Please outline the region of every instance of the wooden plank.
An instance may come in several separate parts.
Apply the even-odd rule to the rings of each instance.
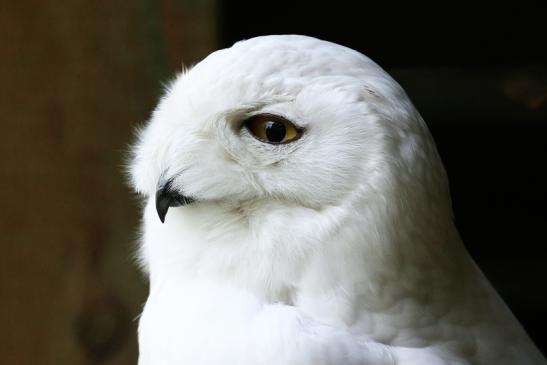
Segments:
[[[184,25],[179,25],[185,36],[178,41],[166,41],[166,54],[159,53],[148,26],[152,14],[146,10],[157,5],[152,1],[134,1],[92,2],[80,0],[60,0],[53,6],[47,2],[27,1],[5,2],[0,9],[0,104],[3,141],[0,145],[1,160],[0,211],[0,287],[1,309],[0,357],[3,364],[136,364],[136,318],[146,295],[146,284],[130,257],[134,251],[138,206],[125,183],[122,167],[133,128],[148,117],[159,96],[161,84],[154,67],[155,58],[179,57],[187,51],[190,59],[201,57],[214,46],[214,38],[207,25],[214,21],[212,2],[179,1],[185,19],[193,18],[191,11],[195,11],[205,30],[192,32]],[[157,18],[159,40],[167,38],[163,25],[164,19],[158,6]],[[169,31],[175,34],[181,17],[169,21]],[[170,53],[169,47],[176,43],[177,53]],[[165,73],[171,72],[169,60]]]

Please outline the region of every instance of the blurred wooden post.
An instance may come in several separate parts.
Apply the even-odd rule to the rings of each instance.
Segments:
[[[215,47],[215,1],[166,0],[158,2],[152,0],[100,2],[62,0],[54,3],[27,1],[6,2],[0,6],[0,99],[2,142],[0,146],[0,253],[0,363],[5,364],[136,364],[136,317],[145,298],[146,286],[132,259],[138,219],[136,199],[132,199],[123,174],[124,154],[133,138],[132,129],[148,117],[159,95],[162,81],[179,70],[183,59],[188,63],[195,62]]]

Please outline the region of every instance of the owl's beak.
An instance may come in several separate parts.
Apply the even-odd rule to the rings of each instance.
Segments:
[[[189,204],[195,201],[193,198],[187,197],[171,189],[172,180],[165,180],[160,177],[157,188],[156,193],[156,209],[159,217],[162,223],[164,223],[167,212],[170,207],[176,207]]]

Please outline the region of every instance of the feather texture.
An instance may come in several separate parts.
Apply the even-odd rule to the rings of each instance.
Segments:
[[[142,230],[141,260],[150,277],[150,293],[139,324],[140,365],[218,364],[363,365],[463,364],[538,365],[547,363],[468,255],[453,224],[447,178],[428,128],[400,86],[368,57],[342,46],[301,35],[257,37],[214,53],[176,79],[171,84],[137,142],[130,171],[134,187],[146,200]],[[275,114],[303,129],[302,137],[290,143],[271,144],[255,139],[241,123],[255,114]],[[160,179],[169,179],[174,192],[193,199],[194,203],[169,209],[164,225],[155,212],[156,190]]]

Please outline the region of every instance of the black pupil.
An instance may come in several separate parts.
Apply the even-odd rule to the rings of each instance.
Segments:
[[[283,141],[286,135],[286,128],[284,124],[280,122],[276,121],[268,121],[265,126],[265,131],[268,141],[273,142],[279,142]]]

